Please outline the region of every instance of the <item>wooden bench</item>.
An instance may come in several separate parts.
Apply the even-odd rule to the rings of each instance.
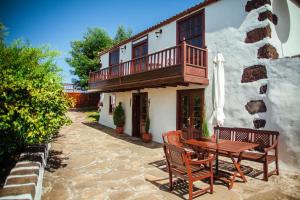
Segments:
[[[215,136],[218,129],[219,131],[219,139],[235,141],[255,143],[260,145],[251,151],[244,152],[242,155],[242,160],[247,160],[255,162],[262,163],[263,165],[263,170],[264,172],[263,179],[268,182],[268,177],[274,174],[279,175],[278,156],[278,142],[279,132],[275,131],[259,130],[243,128],[216,127],[214,129]],[[275,162],[275,169],[268,173],[268,164]]]

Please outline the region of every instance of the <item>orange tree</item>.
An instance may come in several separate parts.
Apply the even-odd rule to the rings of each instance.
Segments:
[[[10,157],[27,145],[41,143],[51,140],[52,136],[57,132],[60,127],[69,122],[69,119],[66,114],[69,105],[69,101],[65,96],[63,92],[62,81],[59,75],[60,70],[56,65],[54,60],[58,53],[50,50],[46,47],[35,48],[20,41],[18,41],[10,45],[0,44],[0,162]]]

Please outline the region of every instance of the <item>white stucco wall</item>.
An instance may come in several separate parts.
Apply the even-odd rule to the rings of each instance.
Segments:
[[[160,28],[149,33],[148,36],[148,54],[153,53],[158,51],[164,49],[175,46],[176,44],[176,22],[172,22],[162,27],[162,34],[160,34],[157,38],[155,33],[157,30],[158,32]]]
[[[106,93],[104,94],[103,103],[103,107],[101,107],[99,122],[99,123],[109,127],[113,128],[115,127],[113,122],[113,118],[112,114],[109,114],[109,96],[113,94]]]
[[[268,89],[265,100],[268,111],[266,114],[267,123],[265,128],[279,131],[281,135],[280,136],[279,148],[281,164],[281,168],[285,169],[300,170],[300,92],[299,88],[300,84],[300,57],[295,58],[284,58],[270,61],[268,69]]]
[[[125,62],[132,59],[132,44],[133,43],[130,42],[126,43],[127,44],[121,46],[120,48],[120,62]],[[122,51],[121,48],[122,48],[125,46],[126,46],[126,49],[122,49]]]
[[[272,24],[272,41],[276,46],[280,57],[291,56],[300,54],[300,36],[299,38],[300,32],[300,8],[293,2],[289,0],[273,0],[272,5],[270,9],[278,18],[278,23],[276,26]]]

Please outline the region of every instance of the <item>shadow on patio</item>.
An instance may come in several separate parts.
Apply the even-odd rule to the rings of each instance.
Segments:
[[[139,138],[133,137],[126,134],[119,134],[115,133],[115,130],[111,128],[100,124],[96,122],[82,122],[82,124],[103,132],[104,133],[113,137],[116,138],[120,139],[124,141],[129,142],[133,144],[141,146],[152,149],[162,148],[162,144],[160,144],[156,142],[145,143]]]

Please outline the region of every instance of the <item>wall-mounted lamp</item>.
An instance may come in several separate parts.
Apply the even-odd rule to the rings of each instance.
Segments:
[[[155,32],[157,39],[162,33],[162,29],[159,29],[159,30]]]
[[[126,50],[126,45],[124,45],[124,46],[120,48],[122,53]]]

